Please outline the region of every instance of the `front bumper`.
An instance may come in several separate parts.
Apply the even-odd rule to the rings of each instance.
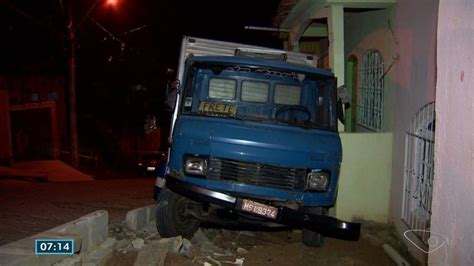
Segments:
[[[310,214],[280,206],[275,220],[256,215],[256,216],[267,219],[274,222],[298,228],[305,228],[319,233],[325,236],[345,240],[358,241],[360,234],[360,224],[346,222],[332,217],[319,215]],[[243,198],[234,197],[220,192],[210,190],[178,179],[167,175],[166,180],[166,187],[172,191],[198,202],[203,202],[212,203],[223,207],[240,211],[239,207],[241,206]]]

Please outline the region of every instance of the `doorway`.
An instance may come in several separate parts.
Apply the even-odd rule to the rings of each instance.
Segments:
[[[52,157],[51,121],[50,110],[48,109],[32,109],[34,110],[16,111],[11,113],[11,122],[14,158],[16,161],[23,160],[32,160],[51,159]]]

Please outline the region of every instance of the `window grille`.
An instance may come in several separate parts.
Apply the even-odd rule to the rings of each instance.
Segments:
[[[382,129],[383,116],[384,82],[382,77],[384,72],[384,63],[378,51],[374,49],[370,49],[365,52],[362,60],[362,64],[359,71],[358,105],[358,115],[357,120],[358,124],[371,130],[380,132]]]
[[[213,99],[217,99],[232,100],[236,98],[236,94],[237,82],[236,80],[229,79],[225,79],[211,78],[209,84],[209,97]]]
[[[417,236],[426,246],[429,236],[433,184],[434,168],[434,152],[435,130],[435,103],[432,102],[422,107],[417,113],[412,121],[406,134],[405,153],[404,185],[402,211],[402,220]]]
[[[281,84],[276,84],[275,87],[274,103],[279,104],[295,105],[299,105],[300,104],[301,92],[301,87],[297,86]]]
[[[269,89],[269,83],[264,82],[248,81],[244,81],[242,82],[241,95],[241,99],[242,101],[251,102],[264,103],[268,101]]]

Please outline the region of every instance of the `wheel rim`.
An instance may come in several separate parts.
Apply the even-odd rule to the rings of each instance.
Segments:
[[[176,211],[177,211],[176,219],[176,223],[180,229],[187,228],[188,225],[195,223],[194,217],[188,214],[186,214],[187,200],[183,198],[182,198],[178,200],[177,205]]]

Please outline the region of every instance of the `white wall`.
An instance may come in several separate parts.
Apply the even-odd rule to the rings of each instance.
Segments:
[[[438,75],[436,105],[437,118],[436,123],[435,162],[434,192],[432,206],[432,226],[431,231],[444,235],[447,241],[446,245],[436,250],[436,245],[430,246],[429,265],[474,265],[474,149],[474,18],[474,0],[440,0],[438,31]]]

